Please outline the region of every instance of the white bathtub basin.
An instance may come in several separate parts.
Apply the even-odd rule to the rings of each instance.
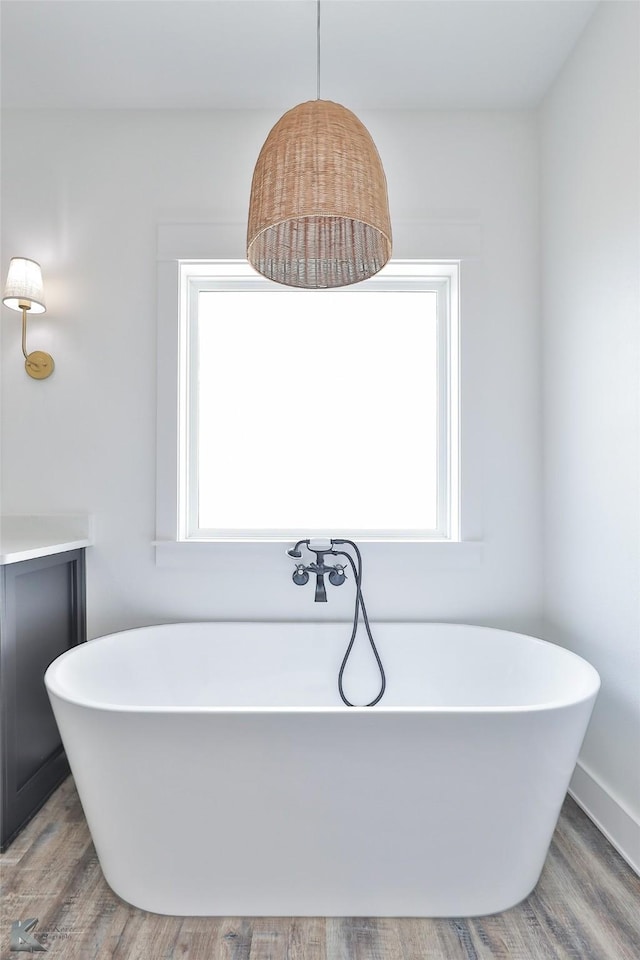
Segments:
[[[50,666],[44,678],[105,877],[122,899],[149,911],[176,915],[473,916],[504,910],[523,899],[537,883],[599,687],[599,676],[588,663],[564,649],[527,636],[475,626],[432,624],[376,624],[373,632],[387,672],[387,693],[376,708],[346,708],[338,697],[336,677],[351,628],[346,624],[200,623],[148,627],[105,636],[66,652]],[[378,675],[363,637],[345,674],[345,691],[352,701],[365,702],[377,693]]]

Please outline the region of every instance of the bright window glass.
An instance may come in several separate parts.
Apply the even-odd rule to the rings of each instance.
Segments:
[[[383,275],[357,287],[331,291],[294,291],[256,279],[253,272],[245,277],[202,276],[203,264],[189,265],[186,272],[185,409],[185,491],[188,498],[187,536],[208,538],[271,537],[327,533],[377,537],[445,538],[452,536],[452,486],[458,469],[452,469],[457,418],[455,338],[452,334],[452,280],[458,276],[454,268],[417,275],[415,262],[408,277]]]

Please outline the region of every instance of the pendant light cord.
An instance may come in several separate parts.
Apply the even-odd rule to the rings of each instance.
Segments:
[[[316,99],[320,101],[320,0],[317,0],[317,44],[316,42],[317,50],[317,95]]]

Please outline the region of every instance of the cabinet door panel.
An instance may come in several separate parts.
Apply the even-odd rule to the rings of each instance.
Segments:
[[[67,649],[86,639],[84,549],[18,562],[0,567],[0,795],[0,853],[4,850],[70,770],[68,766],[44,684],[44,674],[49,663]]]
[[[69,564],[60,564],[16,577],[16,777],[18,790],[62,744],[43,681],[44,673],[49,664],[72,644],[72,622],[70,577],[73,570]]]

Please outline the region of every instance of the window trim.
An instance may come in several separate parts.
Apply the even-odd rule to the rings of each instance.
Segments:
[[[172,540],[182,543],[287,542],[294,537],[308,535],[309,530],[226,530],[218,531],[199,529],[194,524],[197,512],[197,468],[190,470],[189,465],[197,455],[196,378],[189,375],[197,362],[197,298],[200,291],[212,289],[212,279],[221,281],[221,289],[273,289],[273,284],[256,274],[244,260],[204,260],[191,258],[174,262],[172,299],[178,315],[178,352],[173,373],[175,434],[173,443],[175,476],[173,484],[167,484],[167,423],[161,426],[162,406],[168,414],[167,392],[171,387],[163,382],[160,363],[162,350],[159,329],[158,432],[158,541]],[[438,298],[438,379],[439,383],[438,470],[438,514],[440,525],[436,530],[384,530],[310,531],[317,535],[351,535],[364,542],[457,542],[460,538],[459,458],[460,454],[459,417],[459,261],[394,260],[375,277],[353,288],[345,288],[344,293],[357,295],[359,289],[396,288],[400,277],[404,289],[434,289]],[[167,294],[167,285],[159,284],[159,298]],[[163,471],[160,465],[162,448],[165,452]]]

